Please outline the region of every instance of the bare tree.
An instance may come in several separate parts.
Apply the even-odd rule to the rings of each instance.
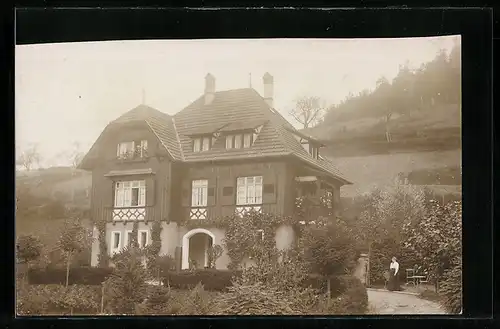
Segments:
[[[299,98],[295,101],[295,108],[288,113],[298,122],[303,125],[303,128],[308,128],[313,125],[317,123],[321,118],[324,112],[325,108],[324,103],[322,105],[320,98],[316,96],[307,96]]]
[[[19,151],[17,155],[16,156],[16,165],[21,166],[27,171],[30,171],[35,165],[39,166],[41,158],[41,157],[38,151],[38,144],[34,144],[29,147],[23,151]]]
[[[74,142],[72,151],[69,154],[69,158],[71,161],[72,166],[75,168],[79,165],[82,160],[84,156],[84,152],[81,149],[81,144],[78,142]]]

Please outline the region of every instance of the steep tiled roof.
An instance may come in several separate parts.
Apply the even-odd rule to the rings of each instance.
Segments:
[[[112,122],[107,126],[133,121],[142,121],[146,122],[175,161],[192,162],[253,158],[276,156],[293,156],[312,167],[328,174],[346,184],[351,184],[328,159],[314,159],[302,146],[293,134],[298,132],[288,121],[275,110],[271,108],[258,92],[251,88],[216,92],[211,104],[205,105],[204,95],[173,116],[168,115],[145,105],[141,105],[131,110]],[[210,150],[201,152],[193,152],[192,145],[192,136],[203,133],[211,133],[217,131],[230,131],[236,129],[254,128],[258,126],[262,127],[252,147],[226,150],[225,145],[225,138],[222,136],[217,139]]]
[[[275,110],[270,107],[258,92],[250,88],[216,92],[211,104],[205,105],[203,96],[178,113],[174,115],[184,156],[185,162],[196,162],[203,161],[290,155],[294,156],[313,167],[330,174],[346,184],[351,184],[335,167],[331,162],[325,159],[315,159],[306,151],[293,135],[297,130]],[[264,124],[256,140],[251,148],[225,150],[225,138],[219,138],[210,150],[202,152],[192,152],[192,141],[189,136],[198,131],[202,131],[217,124],[225,126],[220,130],[225,130],[232,126],[249,126]]]
[[[176,128],[173,122],[172,117],[166,114],[146,105],[140,105],[129,111],[110,123],[113,124],[117,124],[135,121],[142,121],[146,122],[156,136],[169,153],[174,160],[182,160],[183,156],[177,136]]]

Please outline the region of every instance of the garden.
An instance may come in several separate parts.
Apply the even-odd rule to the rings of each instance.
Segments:
[[[105,254],[100,260],[98,267],[79,266],[72,261],[89,243],[85,230],[76,221],[69,221],[60,239],[59,246],[65,260],[64,265],[41,265],[39,260],[44,252],[43,247],[35,236],[19,237],[17,245],[17,259],[24,270],[18,271],[17,294],[17,312],[21,315],[270,315],[343,314],[365,314],[368,305],[367,292],[361,281],[350,274],[356,264],[357,255],[355,241],[343,229],[339,222],[325,217],[312,224],[294,226],[299,236],[295,244],[288,250],[277,250],[272,234],[264,234],[264,240],[260,230],[268,233],[286,220],[265,214],[251,213],[244,217],[237,216],[218,222],[226,227],[224,245],[231,260],[230,269],[217,269],[213,266],[220,255],[221,246],[214,246],[210,253],[210,267],[199,270],[176,270],[174,261],[169,255],[158,255],[157,232],[152,232],[153,243],[145,248],[140,248],[135,240],[131,245],[109,259]],[[254,265],[246,267],[237,264],[246,256],[254,260]],[[162,284],[150,284],[155,280]]]

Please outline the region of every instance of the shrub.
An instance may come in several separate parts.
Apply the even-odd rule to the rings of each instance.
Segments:
[[[153,315],[170,314],[168,315],[181,314],[182,306],[178,299],[173,293],[171,289],[161,286],[154,286],[149,289],[147,296],[144,302],[138,305],[136,309],[136,315]]]
[[[35,236],[29,235],[22,235],[17,239],[16,250],[17,259],[22,263],[28,263],[32,261],[37,260],[41,255],[42,245],[39,238]]]
[[[390,238],[387,238],[380,241],[374,242],[372,245],[369,262],[370,266],[369,270],[370,280],[370,285],[376,284],[380,284],[384,282],[384,272],[388,270],[391,260],[394,256],[398,258],[400,254],[400,249],[395,240]],[[400,262],[400,273],[404,273],[404,269]]]
[[[224,294],[217,299],[214,314],[219,315],[280,315],[301,314],[301,311],[293,308],[293,304],[286,292],[280,291],[272,287],[267,286],[260,282],[248,285],[246,284],[235,283],[232,287],[228,287],[228,293]]]
[[[74,312],[90,314],[95,314],[99,308],[100,294],[100,288],[96,287],[83,286],[79,285],[71,285],[67,287],[60,285],[28,285],[20,283],[17,290],[17,308],[18,314],[25,315],[33,315],[54,314],[58,315],[65,314],[73,314]]]
[[[445,272],[444,277],[440,289],[440,293],[444,298],[443,303],[448,312],[453,313],[459,314],[462,310],[462,268],[460,263],[451,269]]]
[[[211,314],[214,310],[213,300],[207,291],[206,291],[201,283],[199,283],[193,288],[185,298],[181,301],[180,306],[179,314],[186,315],[206,315]]]
[[[114,314],[134,314],[137,306],[143,302],[147,295],[147,286],[145,282],[147,276],[147,272],[142,262],[141,255],[138,248],[126,248],[121,252],[113,257],[113,262],[116,267],[105,283],[105,294],[107,311]]]
[[[325,275],[343,274],[351,270],[355,264],[354,262],[356,254],[358,253],[356,241],[351,237],[350,233],[345,230],[343,225],[341,225],[335,221],[329,221],[327,224],[319,226],[314,225],[305,228],[299,241],[299,245],[304,251],[304,258],[311,273],[315,273]]]
[[[241,274],[241,271],[222,270],[210,269],[203,269],[203,270],[172,272],[168,272],[163,278],[163,283],[173,288],[182,289],[191,289],[201,283],[204,287],[204,289],[211,291],[223,291],[228,287],[232,285],[233,276],[237,276]]]
[[[365,314],[368,306],[368,298],[366,288],[358,278],[351,276],[343,276],[338,278],[341,283],[341,288],[343,291],[339,295],[332,299],[332,302],[329,306],[329,311],[333,314]]]
[[[78,267],[70,270],[69,277],[69,284],[71,285],[75,284],[84,285],[99,285],[107,279],[112,274],[113,268]],[[33,268],[28,271],[28,279],[30,284],[65,284],[66,280],[66,268],[59,267],[57,268],[52,268],[48,267],[43,269],[39,268]]]

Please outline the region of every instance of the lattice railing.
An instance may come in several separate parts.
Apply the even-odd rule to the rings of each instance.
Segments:
[[[146,216],[146,208],[114,208],[112,214],[112,219],[115,221],[136,220],[145,220]]]
[[[206,207],[198,207],[194,208],[191,208],[190,211],[189,218],[192,220],[203,220],[207,219],[208,215],[208,211]]]
[[[242,217],[243,216],[249,212],[253,211],[258,213],[262,213],[262,206],[260,205],[253,205],[251,206],[237,206],[235,210],[235,214],[238,216]]]

